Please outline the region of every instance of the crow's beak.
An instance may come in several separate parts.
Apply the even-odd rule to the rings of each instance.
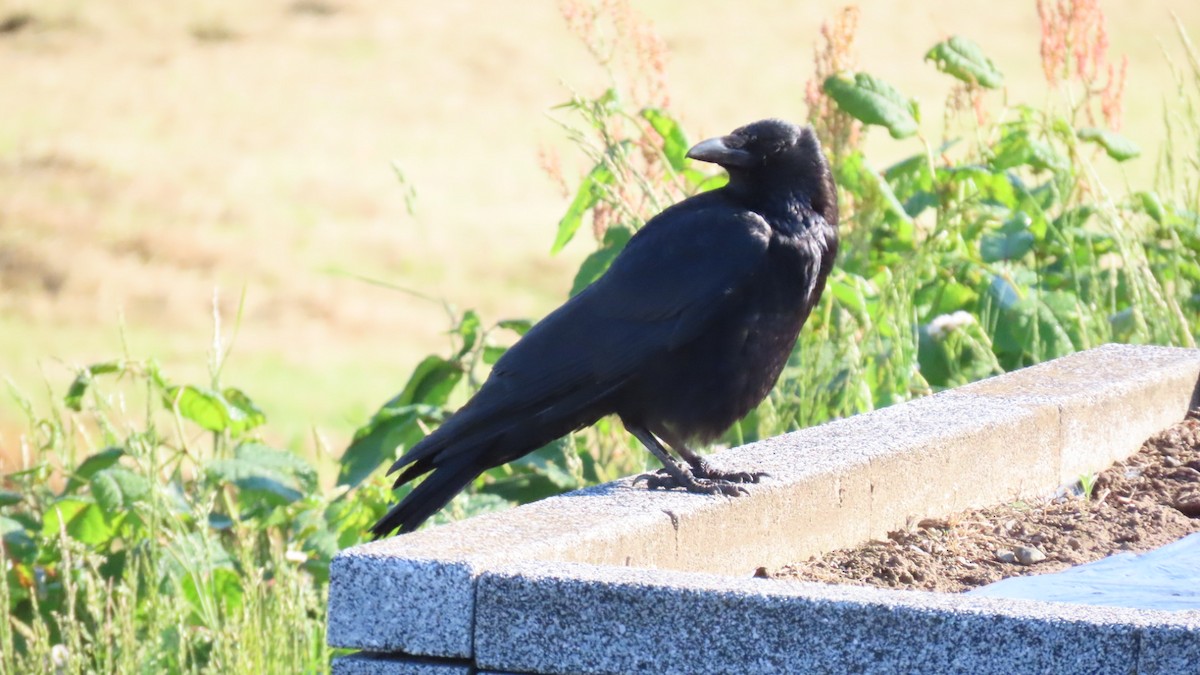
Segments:
[[[686,156],[693,159],[713,163],[725,167],[751,167],[754,163],[754,154],[738,148],[732,147],[728,137],[719,137],[702,141],[691,148]]]

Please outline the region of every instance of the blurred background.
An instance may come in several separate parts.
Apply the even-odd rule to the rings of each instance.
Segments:
[[[0,16],[0,373],[37,402],[62,394],[75,366],[120,357],[157,358],[174,381],[204,381],[216,299],[226,340],[230,338],[243,296],[244,310],[223,379],[249,392],[267,413],[273,443],[304,446],[317,433],[334,450],[404,381],[423,354],[446,349],[448,321],[444,304],[477,309],[487,324],[503,318],[539,317],[566,298],[575,269],[593,246],[582,236],[554,257],[547,252],[570,197],[544,167],[559,165],[571,190],[587,166],[546,113],[576,92],[596,97],[610,78],[567,25],[573,4],[541,0],[513,3],[340,0],[203,0],[138,3],[110,0],[1,0]],[[766,116],[805,119],[804,94],[822,21],[836,14],[842,3],[751,0],[742,3],[647,0],[620,4],[649,19],[665,42],[670,108],[693,142]],[[923,126],[937,130],[950,80],[921,58],[932,44],[956,33],[973,39],[1006,75],[1007,97],[1036,104],[1047,96],[1039,56],[1039,26],[1036,3],[867,1],[859,3],[858,66],[923,102]],[[1117,181],[1149,182],[1162,136],[1162,96],[1173,88],[1164,52],[1179,60],[1171,12],[1195,35],[1200,33],[1200,2],[1106,1],[1112,57],[1129,57],[1123,133],[1147,150]],[[6,395],[0,405],[0,460],[14,457],[24,418]],[[920,149],[914,140],[893,141],[875,129],[867,142],[876,161],[899,159]],[[363,277],[410,289],[408,293],[365,282]]]

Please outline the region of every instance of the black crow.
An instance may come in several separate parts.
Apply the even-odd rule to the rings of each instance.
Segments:
[[[388,473],[402,469],[395,487],[430,474],[371,529],[375,536],[412,531],[485,470],[507,463],[611,413],[664,464],[664,470],[646,477],[651,487],[681,487],[694,492],[735,495],[744,490],[739,483],[757,482],[762,473],[716,471],[685,444],[712,442],[765,398],[785,365],[800,330],[821,295],[837,251],[838,204],[831,174],[813,130],[770,118],[744,126],[726,136],[703,141],[689,150],[689,158],[721,165],[730,174],[727,186],[682,200],[650,220],[631,239],[604,275],[539,322],[498,360],[485,384],[464,406],[394,463]],[[685,461],[676,462],[663,443]]]

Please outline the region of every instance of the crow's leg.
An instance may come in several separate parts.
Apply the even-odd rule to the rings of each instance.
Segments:
[[[655,432],[657,436],[662,438],[676,453],[688,463],[694,476],[698,478],[727,481],[733,483],[758,483],[764,477],[769,477],[769,473],[763,472],[729,471],[718,469],[714,467],[703,457],[688,448],[684,442],[674,433],[664,429],[660,429]]]
[[[664,472],[644,474],[635,478],[635,483],[644,480],[651,489],[681,487],[690,492],[706,494],[723,494],[729,496],[736,496],[746,492],[745,488],[733,482],[720,479],[697,478],[689,468],[680,465],[669,453],[652,433],[644,427],[627,425],[627,429],[649,450],[662,462]]]

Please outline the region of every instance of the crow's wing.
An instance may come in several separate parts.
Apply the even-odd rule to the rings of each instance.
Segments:
[[[717,194],[709,193],[679,203],[648,222],[630,241],[601,278],[540,321],[496,363],[489,378],[475,397],[436,431],[400,458],[390,471],[415,463],[399,482],[425,471],[515,426],[568,418],[616,389],[639,369],[700,335],[725,302],[752,276],[766,254],[771,234],[770,226],[757,214],[733,206]]]

